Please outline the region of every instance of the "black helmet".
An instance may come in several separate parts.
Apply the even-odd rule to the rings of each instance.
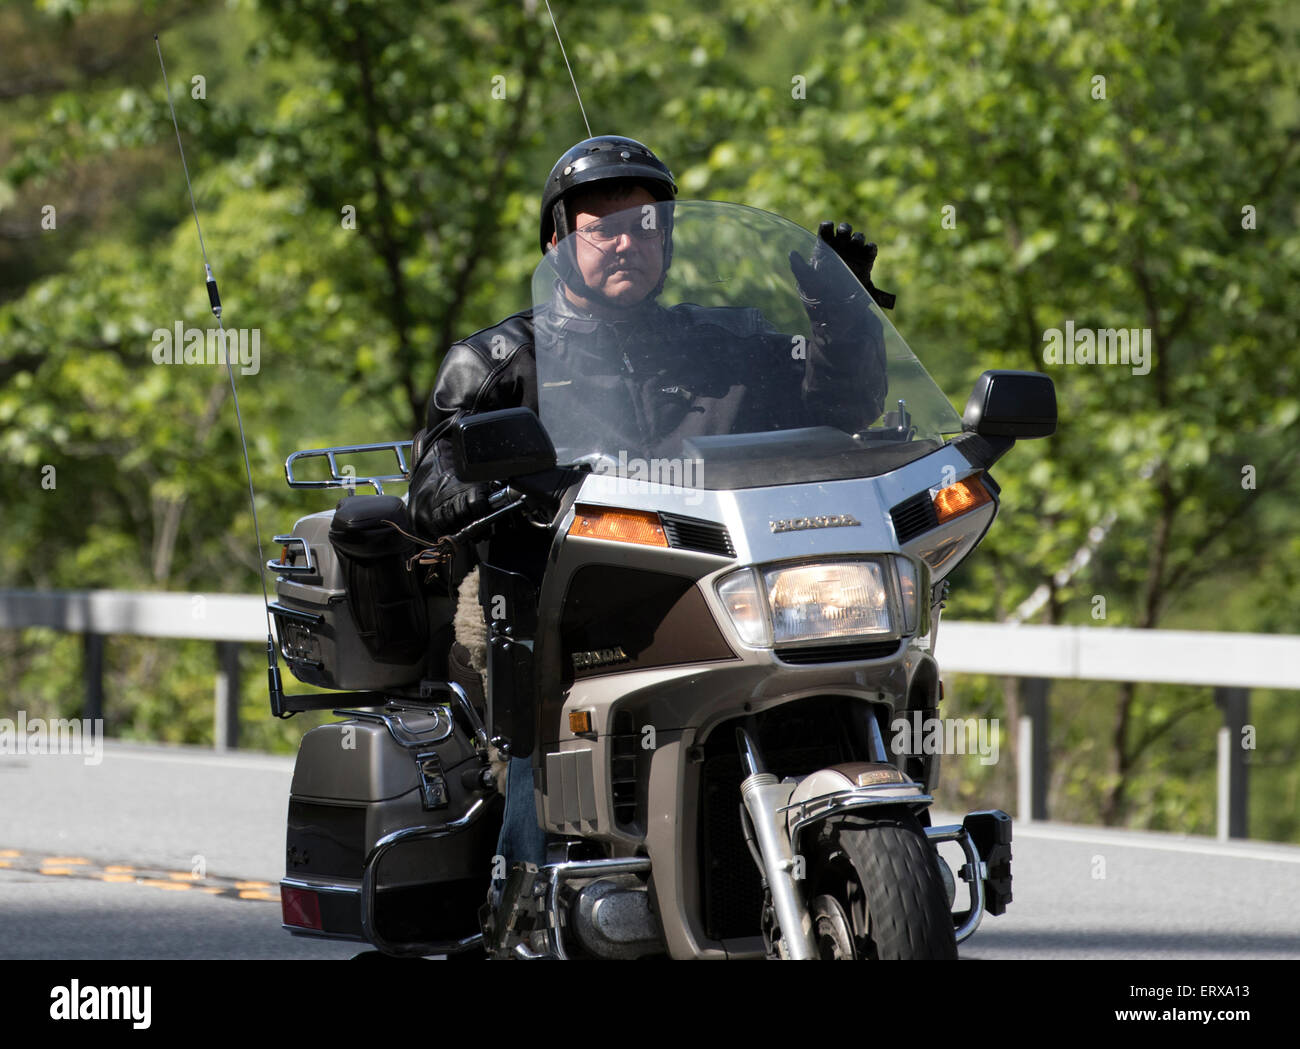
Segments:
[[[573,146],[560,157],[548,176],[542,195],[540,233],[540,244],[543,254],[548,250],[552,235],[558,232],[561,240],[572,231],[571,217],[568,212],[567,199],[574,190],[602,181],[629,180],[640,182],[657,201],[675,200],[677,189],[670,170],[644,145],[634,140],[620,136],[607,135],[590,138]]]

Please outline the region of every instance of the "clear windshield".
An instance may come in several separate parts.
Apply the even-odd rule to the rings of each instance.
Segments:
[[[926,454],[962,428],[960,418],[891,324],[840,259],[812,234],[776,215],[732,203],[677,201],[619,211],[587,224],[550,251],[534,275],[533,289],[539,412],[563,463],[590,462],[597,471],[695,488],[726,489],[877,475]]]

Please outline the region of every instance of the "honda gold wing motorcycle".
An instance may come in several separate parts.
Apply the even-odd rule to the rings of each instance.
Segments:
[[[365,942],[387,955],[534,958],[951,958],[987,915],[1001,915],[1011,900],[1011,819],[1002,811],[971,812],[956,826],[930,821],[940,755],[897,743],[894,721],[938,718],[942,691],[935,649],[947,577],[978,545],[996,515],[1000,489],[987,471],[1017,440],[1053,434],[1057,409],[1051,379],[1031,372],[985,371],[960,418],[893,326],[838,257],[809,232],[764,211],[732,204],[676,201],[604,219],[601,244],[576,233],[547,255],[533,276],[537,405],[468,415],[447,433],[461,480],[495,483],[491,514],[452,537],[417,535],[405,498],[383,488],[409,480],[425,439],[310,449],[288,456],[287,483],[297,488],[375,489],[300,519],[280,543],[273,605],[279,653],[299,680],[331,691],[293,697],[272,686],[273,713],[330,708],[341,720],[308,731],[300,744],[289,801],[283,923],[291,933]],[[546,836],[545,863],[511,862],[497,854],[505,757],[530,759],[535,820]],[[618,279],[658,283],[624,309],[582,310],[601,250],[627,250]],[[386,472],[349,468],[354,459],[386,454]],[[480,657],[462,637],[466,622],[478,625]]]

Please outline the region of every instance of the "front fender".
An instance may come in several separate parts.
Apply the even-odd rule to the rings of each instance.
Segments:
[[[891,764],[871,762],[850,762],[822,769],[803,778],[792,792],[789,803],[782,808],[792,847],[797,853],[801,834],[807,829],[836,814],[873,808],[898,807],[914,812],[934,801],[921,787]]]

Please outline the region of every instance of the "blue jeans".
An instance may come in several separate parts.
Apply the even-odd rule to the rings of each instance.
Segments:
[[[510,761],[507,782],[505,810],[497,847],[497,853],[505,858],[507,872],[516,862],[529,862],[539,866],[545,863],[546,834],[538,822],[533,790],[533,767],[531,758],[512,757]]]

